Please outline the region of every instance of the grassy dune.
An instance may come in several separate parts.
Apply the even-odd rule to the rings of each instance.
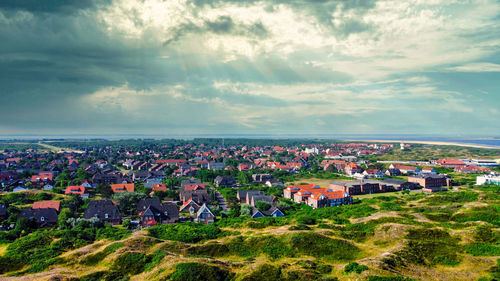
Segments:
[[[363,198],[361,205],[313,210],[302,207],[290,212],[287,218],[273,220],[229,219],[219,222],[218,226],[204,226],[189,224],[160,226],[137,232],[124,239],[114,241],[100,240],[86,246],[65,252],[53,263],[40,272],[34,273],[25,272],[27,266],[12,272],[4,272],[2,280],[90,280],[494,280],[500,272],[498,266],[500,238],[500,221],[499,190],[485,187],[474,189],[464,188],[459,191],[432,195],[395,193]],[[7,253],[3,245],[3,255]]]

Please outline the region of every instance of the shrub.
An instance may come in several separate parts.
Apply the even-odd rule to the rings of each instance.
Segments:
[[[214,281],[227,281],[231,280],[234,274],[227,270],[222,269],[216,266],[200,263],[191,262],[189,263],[180,263],[175,266],[175,271],[170,277],[171,280],[176,281],[195,281],[199,280]]]
[[[478,193],[476,192],[469,192],[461,191],[463,192],[443,193],[437,193],[432,196],[427,197],[425,200],[427,203],[436,205],[440,204],[449,203],[464,203],[476,201],[478,198]]]
[[[145,271],[151,271],[156,265],[160,263],[167,254],[168,253],[162,250],[155,250],[152,254],[148,256],[148,258],[150,261],[149,263],[145,265],[144,270]]]
[[[87,265],[95,265],[97,264],[110,254],[115,252],[119,248],[123,247],[123,243],[119,242],[120,243],[115,243],[108,246],[102,251],[86,256],[80,263]]]
[[[344,272],[347,274],[354,273],[352,272],[359,274],[363,272],[364,271],[368,270],[368,267],[365,265],[359,265],[359,264],[355,262],[352,262],[350,263],[344,267]]]
[[[191,243],[195,243],[207,239],[214,239],[220,237],[222,234],[221,230],[215,225],[208,225],[192,223],[180,223],[178,224],[157,225],[148,229],[148,233],[152,236],[160,239],[177,241]]]
[[[384,276],[368,276],[368,281],[417,281],[414,279],[402,276],[388,276],[390,277]]]
[[[297,224],[299,225],[294,225],[289,227],[288,229],[293,231],[296,230],[308,230],[312,229],[308,226],[304,224]]]
[[[264,264],[248,275],[241,279],[241,281],[267,281],[282,280],[281,275],[281,269],[275,266]]]
[[[468,246],[466,252],[474,256],[500,256],[500,247],[498,246],[493,245],[484,243],[473,243]]]
[[[112,272],[113,271],[122,273],[124,275],[128,274],[133,275],[141,273],[144,269],[145,266],[149,261],[148,257],[145,254],[136,252],[127,252],[116,259],[111,267]]]
[[[395,255],[404,261],[419,265],[432,265],[439,264],[451,266],[456,265],[460,262],[460,258],[457,253],[461,250],[457,240],[453,238],[445,231],[438,229],[428,229],[420,228],[418,229],[410,230],[406,238],[409,240],[406,246]]]
[[[322,257],[328,260],[353,260],[360,253],[360,249],[348,241],[330,238],[320,234],[307,232],[295,234],[291,237],[291,245],[300,253],[316,257]]]
[[[315,225],[316,223],[316,219],[312,217],[306,216],[302,216],[297,218],[297,222],[300,224],[311,225]]]

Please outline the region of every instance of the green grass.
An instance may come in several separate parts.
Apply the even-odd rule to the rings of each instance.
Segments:
[[[124,246],[122,242],[117,242],[119,243],[114,243],[108,246],[103,250],[99,252],[87,256],[82,260],[79,262],[86,265],[95,265],[97,264],[110,254],[113,253],[120,248]]]

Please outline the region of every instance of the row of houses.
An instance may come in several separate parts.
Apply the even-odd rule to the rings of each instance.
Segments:
[[[158,224],[165,224],[176,223],[180,221],[180,212],[188,212],[193,217],[193,221],[206,224],[215,222],[215,215],[206,204],[197,205],[196,210],[192,210],[183,208],[179,210],[176,204],[172,202],[162,202],[157,198],[145,198],[137,202],[137,214],[139,218],[138,224],[143,227],[149,227]],[[57,224],[60,210],[60,201],[48,200],[44,201],[35,202],[31,208],[23,209],[19,215],[19,218],[33,219],[39,227],[50,227]],[[118,204],[112,200],[106,199],[100,200],[91,200],[83,214],[84,219],[96,218],[103,222],[113,225],[118,225],[122,223],[123,218]],[[0,217],[2,214],[2,208],[6,211],[6,206],[0,203]]]
[[[343,205],[348,204],[352,204],[352,199],[351,195],[347,192],[330,188],[322,188],[317,185],[293,185],[288,187],[284,189],[283,194],[284,198],[290,199],[297,203],[304,203],[314,208],[319,208],[326,207]]]

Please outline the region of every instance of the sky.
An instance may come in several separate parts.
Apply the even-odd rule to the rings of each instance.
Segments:
[[[0,8],[0,135],[48,134],[153,134],[157,135],[230,134],[410,134],[464,136],[500,136],[500,0],[377,0],[316,0],[278,1],[196,0],[163,1],[159,0],[53,0],[1,0]]]

